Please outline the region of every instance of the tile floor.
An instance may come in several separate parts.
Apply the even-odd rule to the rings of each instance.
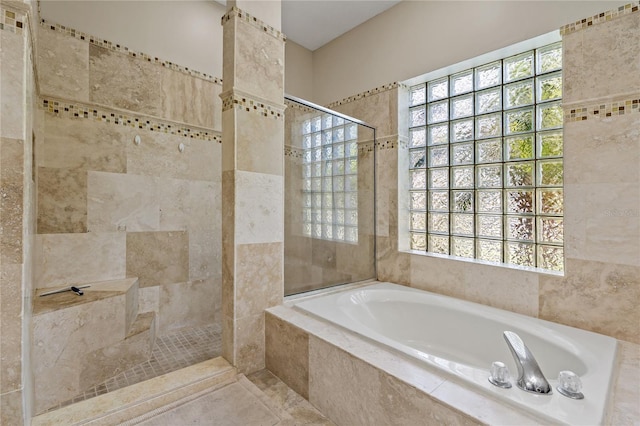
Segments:
[[[93,387],[71,399],[49,408],[47,412],[53,410],[140,382],[219,356],[221,352],[221,329],[219,325],[182,329],[174,333],[157,338],[152,353],[151,359],[127,370]]]

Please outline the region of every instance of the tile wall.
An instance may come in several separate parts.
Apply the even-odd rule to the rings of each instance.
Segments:
[[[444,294],[606,334],[629,342],[640,343],[640,312],[637,308],[640,301],[640,140],[640,46],[637,42],[640,32],[640,14],[636,3],[563,27],[564,66],[565,226],[565,276],[408,253],[400,235],[406,226],[405,171],[408,156],[403,116],[396,122],[397,113],[406,109],[406,88],[396,84],[384,86],[329,105],[333,109],[360,118],[378,127],[377,204],[378,278]]]
[[[140,312],[156,312],[157,335],[161,336],[179,328],[220,324],[221,288],[221,119],[220,80],[60,25],[42,20],[38,29],[37,64],[41,98],[36,113],[43,135],[36,144],[37,187],[37,221],[35,286],[40,287],[133,277],[140,279]]]
[[[0,424],[23,424],[24,412],[29,413],[31,400],[30,390],[31,376],[29,370],[22,367],[29,365],[30,353],[29,349],[31,316],[32,262],[35,202],[32,164],[33,140],[33,111],[35,103],[36,84],[33,70],[32,33],[33,14],[30,3],[1,1],[0,6],[0,91],[2,95],[0,101],[0,337]]]

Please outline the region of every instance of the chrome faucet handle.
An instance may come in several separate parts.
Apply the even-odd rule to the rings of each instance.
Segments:
[[[534,356],[524,343],[522,339],[515,333],[510,331],[504,331],[503,335],[512,354],[516,362],[516,366],[518,371],[518,376],[516,380],[517,386],[523,390],[534,393],[543,394],[552,394],[552,388],[542,372]]]

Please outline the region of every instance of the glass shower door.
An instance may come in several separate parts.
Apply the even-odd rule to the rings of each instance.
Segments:
[[[351,282],[375,278],[375,210],[374,205],[375,129],[355,119],[295,98],[287,98],[285,117],[285,243],[284,278],[285,296]]]

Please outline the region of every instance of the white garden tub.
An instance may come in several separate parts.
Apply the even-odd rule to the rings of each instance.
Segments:
[[[296,303],[296,307],[423,361],[430,366],[440,369],[473,386],[483,390],[492,396],[530,412],[549,422],[582,425],[600,424],[604,422],[606,404],[611,387],[616,351],[616,340],[606,336],[473,303],[389,283],[377,283],[354,289],[322,295]],[[554,389],[551,395],[539,395],[526,392],[515,386],[516,365],[503,337],[505,330],[516,332],[535,356],[542,371]],[[558,372],[569,369],[579,375],[583,383],[584,400],[573,400],[561,395],[556,389]],[[503,361],[511,372],[513,387],[509,389],[498,388],[488,382],[489,369],[493,361]]]

